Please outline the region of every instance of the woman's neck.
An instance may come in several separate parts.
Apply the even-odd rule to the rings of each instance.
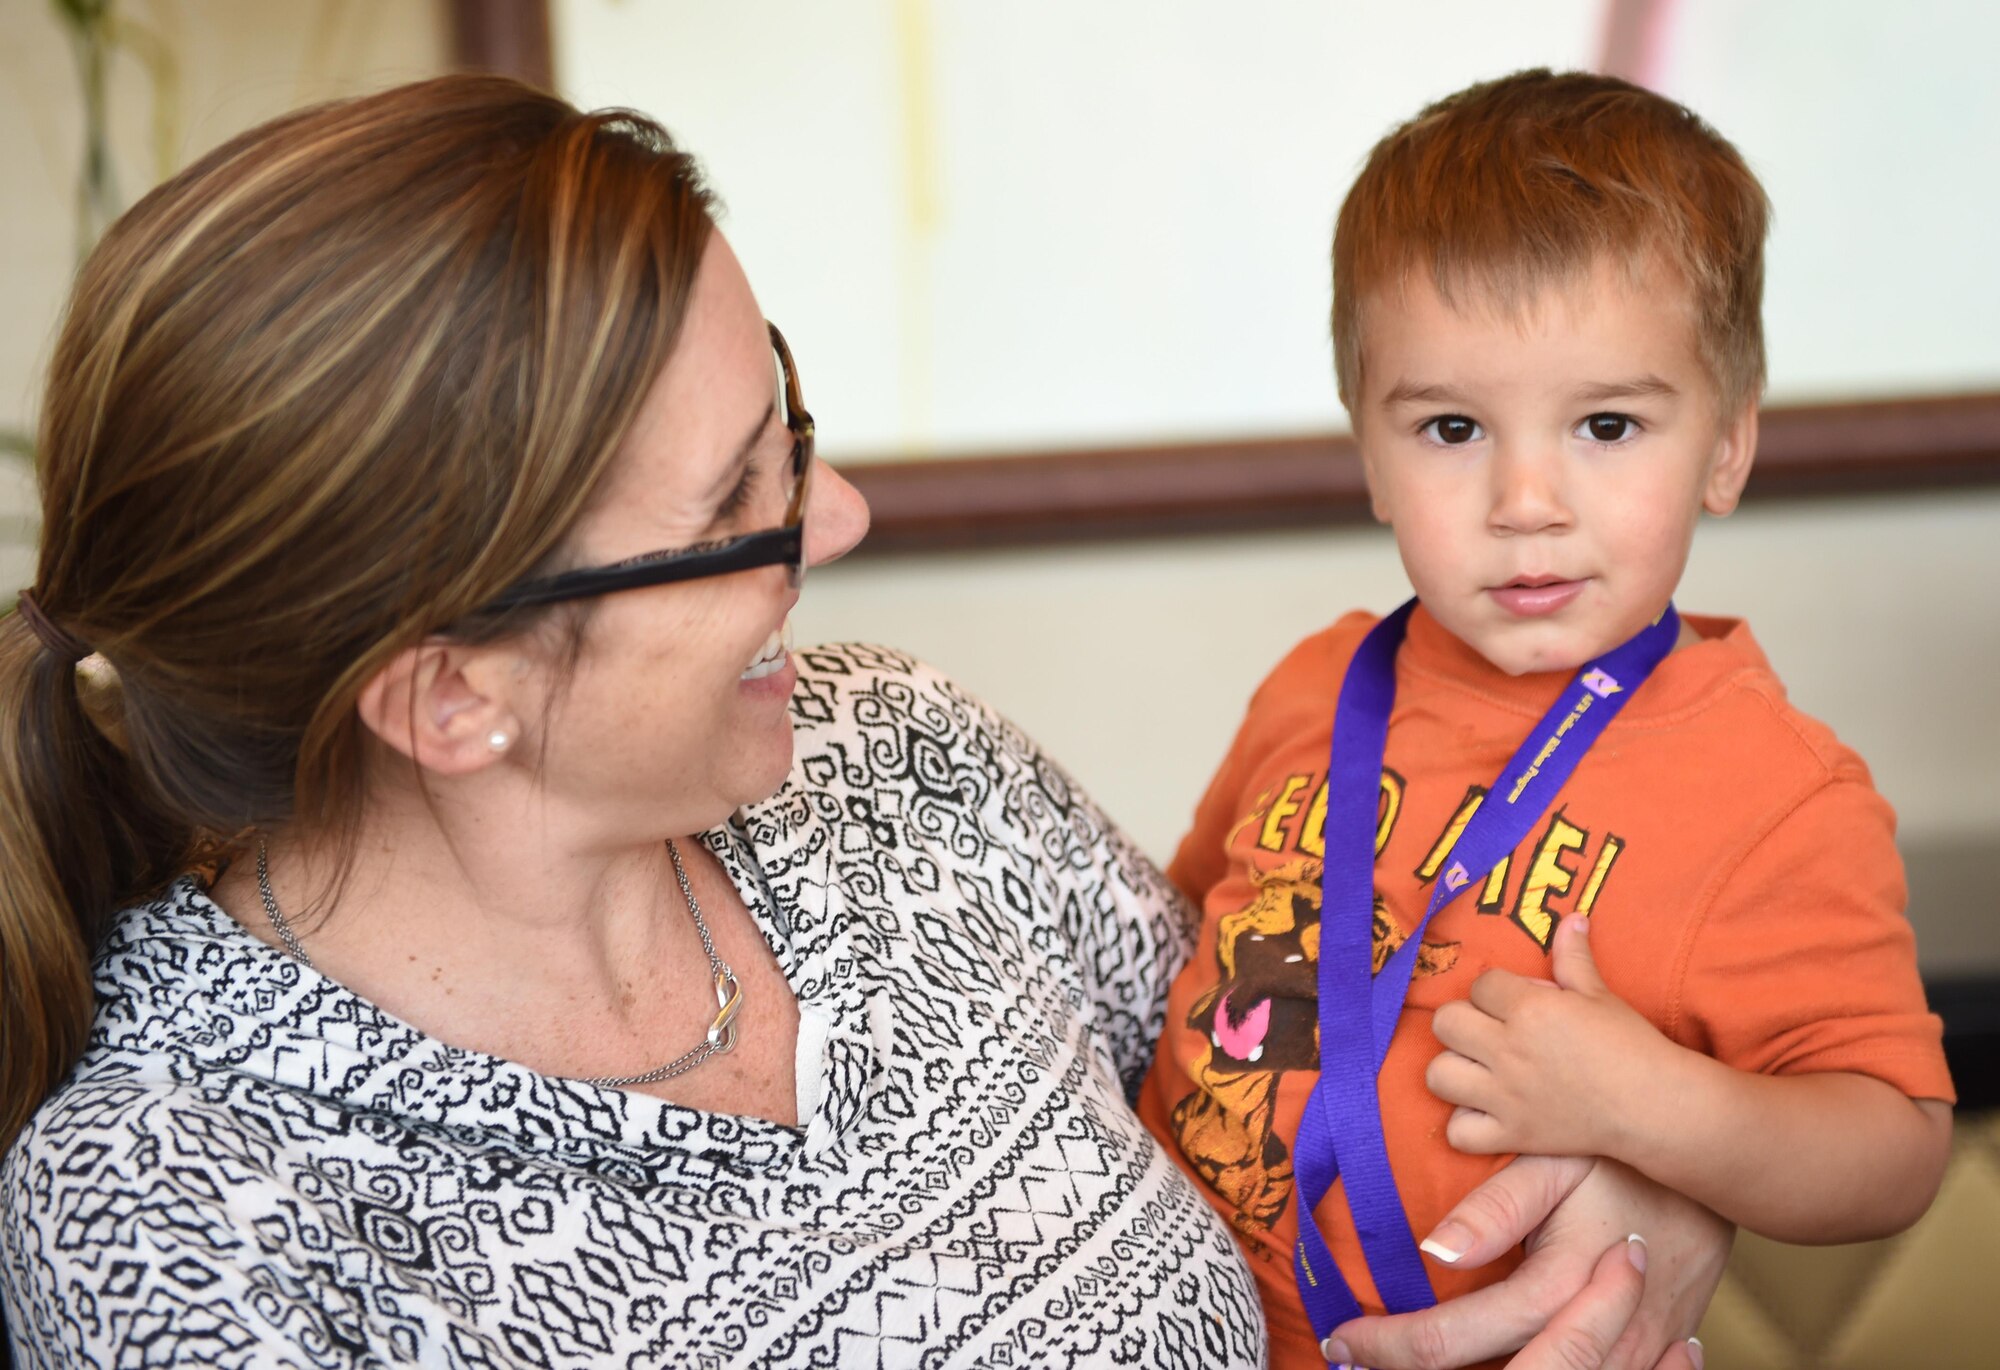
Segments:
[[[371,806],[342,871],[336,841],[293,833],[274,833],[267,852],[272,894],[317,969],[367,999],[442,1040],[530,1061],[537,1055],[563,1056],[565,1037],[586,1053],[592,1036],[627,1031],[641,1038],[656,1035],[650,997],[708,979],[707,960],[675,879],[662,834],[616,844],[586,840],[558,816],[519,806],[540,821],[506,823],[414,796],[391,796]],[[216,900],[255,937],[283,947],[264,909],[253,861],[239,861],[216,882]]]

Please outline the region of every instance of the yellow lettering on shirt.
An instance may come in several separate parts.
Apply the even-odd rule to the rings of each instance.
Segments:
[[[1477,811],[1487,792],[1482,786],[1474,785],[1468,788],[1457,809],[1415,873],[1419,882],[1428,883],[1436,878],[1450,852]]]
[[[1293,775],[1286,780],[1278,797],[1269,809],[1261,829],[1258,845],[1265,851],[1278,852],[1284,849],[1287,836],[1284,826],[1285,822],[1297,814],[1302,806],[1298,796],[1311,781],[1311,775]]]
[[[1386,847],[1399,816],[1404,794],[1404,780],[1399,774],[1385,767],[1380,778],[1380,799],[1378,805],[1378,825],[1375,837],[1374,854],[1379,858]],[[1316,803],[1317,809],[1324,816],[1324,786]]]
[[[1317,857],[1324,857],[1324,835],[1328,788],[1326,781],[1322,781],[1315,791],[1311,804],[1307,810],[1304,825],[1299,832],[1297,846],[1302,852]]]
[[[1606,878],[1625,846],[1624,840],[1612,834],[1607,834],[1597,859],[1586,881],[1576,909],[1577,914],[1588,918]]]
[[[1583,850],[1589,835],[1566,819],[1564,811],[1557,810],[1539,843],[1515,905],[1513,920],[1546,949],[1552,939],[1555,917],[1547,907],[1549,898],[1567,893],[1575,879],[1575,871],[1562,864],[1562,853]]]

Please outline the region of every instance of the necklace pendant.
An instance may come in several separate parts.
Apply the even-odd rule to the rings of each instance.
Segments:
[[[741,1006],[741,992],[737,980],[729,970],[717,970],[714,979],[714,988],[718,1004],[718,1011],[707,1033],[707,1040],[717,1053],[730,1051],[736,1043],[739,1030],[735,1020]]]

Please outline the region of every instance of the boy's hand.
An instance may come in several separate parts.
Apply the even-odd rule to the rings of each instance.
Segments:
[[[1515,1152],[1576,1155],[1621,1155],[1616,1129],[1653,1075],[1651,1063],[1675,1048],[1656,1028],[1607,988],[1598,973],[1587,942],[1588,918],[1571,916],[1559,923],[1552,947],[1553,983],[1495,969],[1476,979],[1469,1000],[1444,1004],[1434,1015],[1434,1033],[1445,1048],[1427,1068],[1426,1082],[1435,1096],[1456,1106],[1446,1136],[1453,1147],[1472,1154]]]

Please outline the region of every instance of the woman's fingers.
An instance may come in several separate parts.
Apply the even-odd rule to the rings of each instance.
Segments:
[[[1635,1235],[1605,1251],[1584,1288],[1509,1363],[1510,1370],[1601,1370],[1639,1305],[1643,1291],[1646,1248],[1642,1239]]]
[[[1643,1299],[1606,1363],[1606,1370],[1649,1370],[1657,1364],[1679,1365],[1677,1346],[1697,1328],[1725,1264],[1734,1230],[1705,1208],[1625,1167],[1599,1158],[1588,1175],[1530,1241],[1533,1248],[1562,1247],[1594,1258],[1619,1232],[1644,1231],[1648,1241],[1648,1266]]]
[[[1421,1243],[1426,1253],[1450,1265],[1474,1268],[1517,1248],[1593,1170],[1591,1159],[1525,1155],[1508,1164],[1463,1198]]]
[[[1541,1246],[1502,1282],[1418,1313],[1358,1319],[1338,1327],[1330,1341],[1334,1360],[1385,1370],[1446,1370],[1503,1355],[1525,1344],[1584,1284],[1585,1270],[1571,1246]],[[1508,1164],[1462,1200],[1424,1240],[1423,1249],[1433,1258],[1454,1266],[1477,1267],[1517,1248],[1590,1172],[1592,1163],[1587,1159],[1525,1156]],[[1601,1238],[1581,1259],[1588,1262],[1601,1248]]]

